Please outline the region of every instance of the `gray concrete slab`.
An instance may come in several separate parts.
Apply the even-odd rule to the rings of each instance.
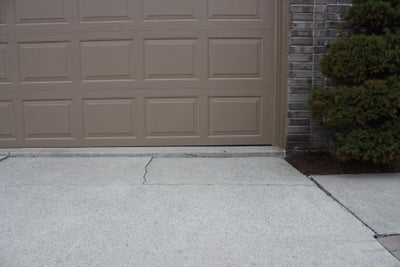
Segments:
[[[391,254],[400,261],[400,251],[398,250],[396,251],[392,251]]]
[[[79,158],[9,158],[5,161],[0,161],[0,185],[12,185],[16,186],[25,185],[93,185],[116,184],[139,184],[143,183],[143,177],[145,169],[145,165],[149,162],[150,158],[116,158],[87,158],[83,159]]]
[[[283,157],[285,153],[282,149],[272,146],[202,146],[200,147],[107,147],[85,148],[26,148],[16,149],[10,152],[12,157],[170,157],[174,158],[179,157],[232,157]]]
[[[0,163],[0,266],[228,266],[400,266],[399,262],[373,238],[373,233],[343,208],[280,158],[178,159],[154,158],[148,166],[151,158],[98,158],[10,158]],[[142,185],[145,174],[150,184]],[[183,183],[193,185],[177,185]]]
[[[400,234],[400,173],[392,174],[372,174],[346,175],[312,176],[319,183],[339,201],[379,234]]]
[[[202,158],[180,159],[158,158],[154,159],[148,167],[148,172],[146,176],[146,184],[179,184],[184,185],[190,184],[195,185],[214,184],[248,184],[255,185],[259,184],[282,185],[315,185],[308,179],[302,175],[282,158],[275,158],[257,157],[255,158],[240,158],[220,159]]]
[[[381,245],[382,245],[390,252],[400,261],[400,235],[395,235],[397,236],[386,236],[377,238],[377,239]]]
[[[399,262],[374,239],[371,232],[339,205],[314,186],[171,186],[0,186],[0,261],[3,266],[286,266],[400,266]]]

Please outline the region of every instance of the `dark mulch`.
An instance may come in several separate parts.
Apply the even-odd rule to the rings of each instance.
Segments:
[[[383,165],[375,165],[370,163],[360,162],[354,162],[342,163],[336,160],[336,158],[330,154],[325,152],[308,152],[306,153],[290,155],[286,159],[289,163],[302,173],[306,175],[319,175],[342,174],[376,173],[381,173],[400,172],[400,164],[391,166]]]

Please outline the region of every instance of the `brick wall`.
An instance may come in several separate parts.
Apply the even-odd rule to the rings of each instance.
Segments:
[[[289,38],[288,42],[289,46],[288,95],[287,149],[288,153],[298,151],[319,149],[323,143],[319,142],[318,127],[314,126],[310,118],[310,112],[307,103],[309,92],[312,87],[325,86],[328,81],[322,75],[319,70],[318,63],[321,56],[326,50],[327,46],[331,42],[345,34],[341,29],[343,24],[340,14],[347,10],[351,4],[351,0],[289,0]]]

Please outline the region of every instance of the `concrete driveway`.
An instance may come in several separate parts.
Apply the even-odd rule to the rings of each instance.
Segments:
[[[400,266],[399,262],[374,239],[372,232],[307,178],[299,173],[280,157],[212,158],[93,157],[26,158],[8,158],[0,162],[0,266],[270,266]]]

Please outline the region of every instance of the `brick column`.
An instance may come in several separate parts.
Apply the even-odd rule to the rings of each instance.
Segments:
[[[319,60],[329,44],[345,33],[341,30],[343,23],[340,14],[347,10],[351,5],[351,0],[289,0],[290,5],[289,24],[289,38],[288,43],[289,47],[288,64],[288,97],[287,150],[289,153],[293,152],[318,149],[322,148],[317,136],[315,128],[312,127],[312,122],[310,118],[310,112],[307,101],[311,87],[327,86],[327,79],[320,73],[319,66]]]

